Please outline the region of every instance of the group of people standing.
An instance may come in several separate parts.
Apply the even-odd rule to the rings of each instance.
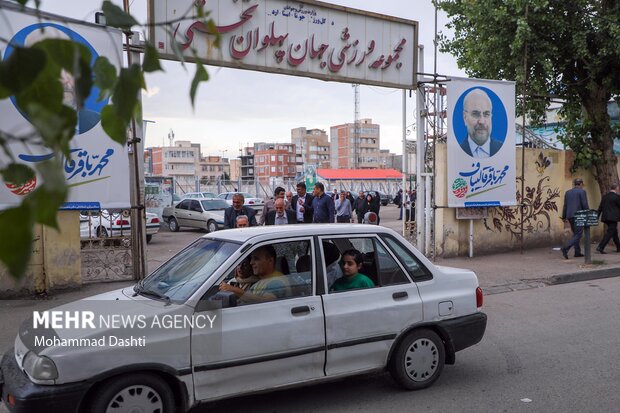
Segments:
[[[280,186],[275,189],[273,198],[266,201],[259,219],[256,218],[256,211],[252,208],[244,205],[244,198],[242,194],[234,194],[232,201],[232,206],[225,211],[225,228],[238,228],[262,225],[283,225],[303,223],[348,223],[355,222],[355,216],[358,223],[362,223],[366,213],[370,211],[376,213],[378,218],[380,207],[380,197],[360,191],[358,198],[353,198],[350,192],[334,190],[334,194],[326,194],[324,185],[319,182],[314,185],[312,193],[308,193],[305,183],[297,183],[295,196]]]
[[[580,242],[583,232],[583,226],[576,225],[575,215],[577,211],[590,209],[589,207],[583,179],[577,177],[573,182],[573,188],[565,192],[564,203],[561,218],[564,222],[569,222],[573,234],[572,238],[561,249],[562,254],[565,259],[568,259],[568,252],[574,247],[574,257],[583,257],[581,249]],[[605,234],[596,249],[600,254],[606,254],[605,248],[611,239],[616,247],[616,251],[620,253],[620,241],[617,227],[620,220],[620,197],[618,184],[612,184],[609,191],[602,198],[597,211],[599,217],[606,227]]]
[[[398,221],[403,219],[403,209],[405,212],[405,217],[406,221],[415,221],[415,202],[416,194],[415,190],[409,189],[403,195],[403,191],[404,190],[400,189],[394,199],[394,202],[400,209]]]

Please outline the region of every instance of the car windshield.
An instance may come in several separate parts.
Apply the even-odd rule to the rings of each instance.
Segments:
[[[215,199],[217,200],[205,200],[201,201],[202,206],[204,210],[222,210],[228,208],[229,206],[226,202],[226,201],[219,199]]]
[[[133,289],[138,293],[144,293],[164,297],[176,302],[184,302],[210,278],[214,273],[240,246],[240,244],[219,240],[199,239],[176,255],[146,278]]]
[[[207,192],[203,192],[201,193],[202,197],[207,198],[218,198],[216,194],[215,193]]]

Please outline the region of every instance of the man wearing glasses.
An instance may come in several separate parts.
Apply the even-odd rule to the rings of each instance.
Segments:
[[[495,139],[491,137],[492,127],[492,104],[488,95],[481,89],[474,89],[465,96],[463,103],[463,117],[468,133],[467,139],[463,140],[460,145],[464,152],[475,158],[487,158],[493,156],[501,147],[503,142]]]

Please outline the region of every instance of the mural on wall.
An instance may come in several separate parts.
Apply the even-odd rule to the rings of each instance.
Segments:
[[[557,199],[560,198],[560,188],[550,188],[549,183],[551,179],[547,176],[542,176],[547,167],[551,165],[551,161],[541,153],[535,163],[540,179],[535,187],[525,186],[525,197],[521,196],[520,183],[523,179],[521,176],[517,177],[517,188],[516,195],[517,203],[524,203],[523,220],[524,233],[528,234],[544,232],[551,233],[551,211],[558,213]],[[506,207],[489,208],[489,216],[482,221],[487,231],[498,232],[506,231],[511,234],[511,238],[521,239],[521,215],[520,206]]]

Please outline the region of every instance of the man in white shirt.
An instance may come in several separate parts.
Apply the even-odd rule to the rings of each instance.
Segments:
[[[468,133],[467,138],[462,141],[460,145],[464,152],[475,158],[485,158],[492,157],[501,147],[503,142],[495,139],[491,137],[492,127],[492,103],[486,92],[482,89],[476,88],[466,95],[463,102],[463,117]]]

